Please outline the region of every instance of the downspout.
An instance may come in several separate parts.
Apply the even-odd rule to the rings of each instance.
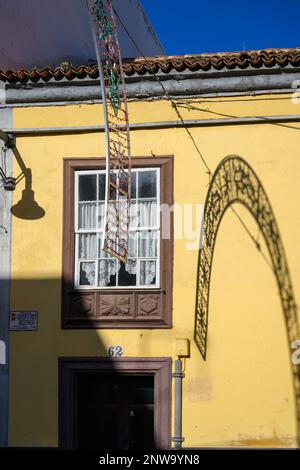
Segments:
[[[174,434],[172,440],[174,443],[174,449],[179,451],[182,447],[182,443],[185,439],[182,435],[182,410],[183,406],[182,393],[182,380],[185,376],[183,367],[182,366],[182,357],[185,365],[186,358],[190,358],[190,342],[188,338],[176,338],[176,354],[178,358],[175,362],[175,371],[172,375],[174,379]]]
[[[182,363],[181,359],[177,359],[179,360],[175,360],[175,371],[172,375],[174,379],[175,384],[174,385],[174,392],[175,396],[174,401],[174,435],[172,439],[174,443],[174,449],[179,451],[182,447],[182,442],[185,440],[182,436],[182,380],[185,376],[182,370]]]

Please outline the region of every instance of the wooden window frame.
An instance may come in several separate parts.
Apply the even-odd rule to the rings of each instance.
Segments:
[[[62,263],[62,328],[70,329],[123,328],[172,328],[172,296],[173,274],[173,212],[170,210],[170,239],[163,239],[161,229],[160,246],[160,288],[137,288],[133,287],[108,289],[104,288],[79,289],[74,287],[75,260],[74,211],[75,198],[74,193],[76,171],[105,169],[105,158],[65,158],[64,163],[64,190],[63,213],[63,240]],[[161,156],[157,157],[132,157],[132,168],[160,168],[160,203],[173,207],[173,156]]]
[[[171,449],[171,404],[172,384],[171,379],[172,363],[172,359],[167,357],[157,358],[109,358],[59,357],[59,447],[65,449],[74,449],[77,441],[77,419],[76,400],[77,396],[76,385],[76,378],[80,373],[93,372],[107,373],[132,376],[135,375],[150,375],[154,376],[154,433],[156,449]]]

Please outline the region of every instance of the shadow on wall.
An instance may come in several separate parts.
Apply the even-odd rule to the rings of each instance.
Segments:
[[[235,203],[240,203],[249,210],[258,225],[266,243],[271,261],[271,268],[276,279],[279,294],[284,318],[287,337],[291,356],[293,352],[292,345],[299,337],[299,331],[297,307],[284,247],[274,213],[271,204],[260,180],[249,164],[239,156],[230,156],[223,159],[216,169],[212,177],[205,202],[203,225],[203,240],[202,247],[199,252],[196,296],[195,341],[204,360],[206,359],[208,331],[208,322],[210,287],[210,283],[215,243],[219,227],[223,217],[228,208],[231,208],[243,224],[243,222],[232,206]],[[298,366],[292,364],[292,377],[295,396],[298,443],[300,447],[300,371]],[[260,253],[261,251],[259,243],[249,233]]]
[[[46,409],[53,406],[53,413],[57,413],[53,397],[57,396],[59,404],[59,415],[57,419],[59,430],[59,446],[63,448],[109,450],[125,450],[160,449],[165,438],[157,437],[154,419],[154,396],[161,385],[158,377],[160,369],[154,370],[153,360],[148,366],[142,361],[138,362],[127,358],[106,357],[107,353],[98,330],[62,330],[61,325],[61,279],[17,279],[11,281],[11,299],[12,311],[38,311],[38,331],[16,331],[10,333],[10,372],[11,394],[10,403],[12,414],[11,419],[15,419],[17,423],[24,422],[24,434],[39,435],[38,427],[47,425],[40,424],[39,407]],[[54,387],[59,375],[58,390]],[[31,425],[37,429],[30,430]],[[171,369],[167,375],[171,377]],[[158,394],[164,394],[161,389]],[[28,421],[22,416],[28,416]]]
[[[154,397],[163,394],[156,389],[161,386],[155,364],[148,368],[136,361],[135,370],[128,359],[106,357],[108,353],[101,340],[100,330],[86,328],[82,330],[78,324],[88,317],[84,296],[77,296],[76,312],[72,319],[74,329],[63,330],[61,318],[62,291],[73,292],[73,281],[60,278],[50,279],[13,279],[10,284],[11,311],[38,311],[38,331],[16,331],[10,333],[11,343],[10,370],[12,420],[24,423],[24,434],[30,434],[30,426],[35,426],[36,430],[32,429],[32,435],[39,435],[39,426],[45,426],[35,413],[39,413],[36,403],[42,403],[43,410],[53,406],[55,414],[53,395],[58,398],[59,414],[57,418],[59,429],[59,446],[63,448],[109,450],[159,449],[165,447],[166,437],[160,436],[154,418]],[[16,146],[12,151],[21,171],[15,180],[18,185],[24,178],[25,184],[21,198],[11,209],[13,216],[30,221],[39,219],[45,216],[45,210],[36,202],[31,169],[27,167]],[[28,416],[28,423],[22,419],[23,415]],[[36,380],[41,380],[37,388]],[[55,386],[59,377],[57,391]]]
[[[16,203],[11,209],[12,214],[16,217],[23,219],[32,220],[36,220],[42,218],[45,214],[44,209],[35,201],[35,197],[34,192],[32,189],[32,173],[30,168],[27,168],[16,146],[13,149],[13,153],[19,165],[21,172],[16,179],[17,184],[23,179],[25,179],[25,188],[22,192],[21,200]]]

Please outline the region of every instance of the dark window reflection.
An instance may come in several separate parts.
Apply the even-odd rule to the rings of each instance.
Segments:
[[[131,172],[131,198],[136,198],[136,172]]]
[[[133,405],[150,404],[154,404],[154,379],[153,375],[148,377],[136,377],[130,384],[129,403]]]
[[[97,193],[96,186],[97,176],[95,175],[85,175],[83,176],[79,176],[79,201],[96,201],[97,197]]]
[[[156,186],[156,182],[157,172],[155,171],[149,171],[145,172],[139,172],[138,183],[138,194],[139,198],[157,197]]]
[[[121,286],[135,286],[136,284],[136,271],[135,267],[136,265],[136,261],[132,261],[130,259],[126,265],[125,264],[121,262],[120,264],[119,273],[119,281],[118,285]]]
[[[110,177],[109,198],[111,200],[115,200],[116,198],[116,176],[115,174],[111,174]]]
[[[79,388],[82,399],[88,402],[90,406],[107,405],[113,405],[118,404],[119,396],[119,385],[117,381],[112,377],[103,377],[95,373],[88,375],[82,374],[79,378]]]
[[[106,178],[105,174],[99,174],[99,189],[98,187],[99,195],[99,200],[103,201],[104,199],[105,201],[105,191],[106,183],[105,185]]]

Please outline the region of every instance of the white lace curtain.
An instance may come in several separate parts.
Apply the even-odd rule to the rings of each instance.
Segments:
[[[157,224],[157,201],[144,201],[137,204],[132,204],[132,207],[137,206],[135,209],[135,220],[132,221],[132,226],[147,227],[155,227]]]
[[[80,269],[80,284],[83,285],[87,285],[94,286],[95,284],[95,271],[96,263],[94,262],[81,262]]]
[[[143,285],[148,285],[155,284],[156,278],[156,261],[147,261],[141,260],[140,263],[140,284]]]
[[[109,259],[110,260],[100,260],[99,263],[99,285],[100,287],[104,287],[108,286],[111,282],[111,276],[115,276],[116,274],[116,265],[117,261]],[[116,285],[116,283],[112,281],[112,285]]]
[[[104,203],[99,203],[92,201],[93,202],[87,201],[80,201],[78,209],[78,229],[89,229],[102,228],[104,217]],[[96,216],[98,211],[98,217]]]
[[[137,204],[133,203],[131,206],[132,215],[131,220],[133,227],[147,227],[147,229],[136,232],[131,231],[129,239],[129,256],[136,259],[129,259],[125,267],[126,272],[131,275],[135,275],[139,274],[138,285],[149,285],[155,283],[156,277],[156,261],[143,259],[137,262],[137,258],[157,258],[158,254],[158,231],[149,229],[157,225],[157,201],[144,201]],[[80,269],[88,281],[89,285],[95,285],[96,273],[96,269],[98,269],[98,285],[102,287],[110,285],[115,280],[111,277],[116,275],[116,271],[120,268],[119,262],[103,251],[101,249],[101,237],[95,233],[80,233],[78,236],[78,258],[83,261],[80,264]],[[80,202],[78,209],[78,229],[92,230],[97,227],[97,202]],[[103,217],[103,203],[98,206],[98,221],[101,221]],[[135,213],[138,206],[138,215]]]
[[[132,202],[130,206],[130,227],[153,227],[157,226],[157,201],[144,201],[138,203]],[[78,229],[92,229],[99,228],[103,229],[102,225],[104,218],[104,204],[95,202],[85,201],[80,201],[78,209]],[[98,209],[98,222],[97,219],[97,207]]]

